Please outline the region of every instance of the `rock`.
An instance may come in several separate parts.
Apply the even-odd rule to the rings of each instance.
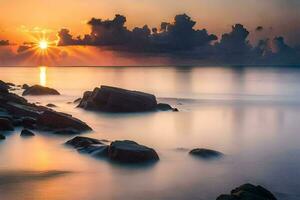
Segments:
[[[230,195],[221,195],[216,199],[219,200],[277,200],[275,196],[269,191],[261,186],[255,186],[251,184],[247,183],[233,190],[232,190]]]
[[[83,108],[89,110],[96,110],[108,112],[137,112],[152,111],[156,110],[157,103],[156,99],[154,95],[136,91],[132,91],[124,89],[114,87],[106,86],[101,86],[101,88],[95,88],[93,92],[85,92],[83,97],[78,107]]]
[[[55,104],[50,103],[45,106],[48,107],[52,108],[57,107]]]
[[[71,146],[78,150],[78,151],[83,153],[87,153],[93,156],[104,158],[106,158],[112,161],[115,161],[123,163],[137,163],[158,161],[160,159],[154,149],[141,145],[133,141],[127,141],[129,140],[121,141],[115,141],[108,145],[104,143],[108,141],[93,139],[94,138],[82,137],[78,136],[66,142],[66,144]]]
[[[173,110],[173,109],[169,104],[163,103],[158,103],[157,105],[157,109],[163,111]]]
[[[44,87],[39,85],[35,85],[30,87],[29,87],[26,89],[24,91],[22,95],[24,96],[29,95],[60,95],[60,93],[56,90],[48,87]]]
[[[42,108],[37,107],[32,105],[26,104],[25,105],[17,103],[16,103],[9,102],[4,105],[5,108],[11,115],[21,117],[28,117],[37,118],[41,114]]]
[[[81,148],[85,148],[93,145],[103,145],[105,144],[100,141],[101,140],[85,137],[78,136],[66,142],[67,145],[70,145],[77,149]]]
[[[37,119],[37,126],[42,129],[50,131],[52,131],[70,128],[81,132],[85,131],[89,131],[92,130],[87,124],[78,119],[66,114],[58,112],[47,110],[46,109]]]
[[[10,87],[4,82],[0,80],[0,92],[1,94],[5,94],[9,92],[8,91]]]
[[[118,141],[112,142],[109,148],[108,154],[110,159],[116,161],[126,163],[136,163],[152,161],[158,161],[159,157],[157,153],[156,153],[154,149],[141,145],[133,141],[125,140],[123,141]]]
[[[174,113],[175,112],[179,112],[178,108],[173,108]]]
[[[21,136],[28,137],[35,136],[35,134],[29,130],[27,129],[23,129],[21,132]]]
[[[0,134],[0,140],[5,140],[6,138],[4,135]]]
[[[22,126],[26,128],[31,128],[31,129],[35,127],[37,120],[35,118],[29,117],[24,117],[20,119],[22,120]]]
[[[223,153],[213,150],[200,148],[196,148],[198,149],[194,149],[189,152],[189,154],[200,158],[208,159],[222,157],[223,155]]]
[[[26,89],[25,90],[29,88],[30,86],[27,84],[23,84],[22,87],[22,89]]]
[[[13,131],[14,129],[14,128],[11,121],[9,119],[5,118],[0,118],[0,130],[3,131]]]
[[[72,102],[75,103],[81,103],[79,102],[83,99],[81,98],[77,98],[77,99]]]
[[[54,131],[54,134],[61,135],[73,135],[80,134],[80,131],[70,128],[65,128],[67,129],[62,129]]]

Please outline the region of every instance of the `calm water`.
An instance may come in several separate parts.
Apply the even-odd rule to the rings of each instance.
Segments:
[[[55,88],[63,94],[59,97],[29,97],[30,102],[53,103],[58,106],[57,110],[67,112],[85,121],[95,130],[87,135],[95,138],[112,140],[121,139],[129,139],[155,148],[161,159],[156,165],[145,167],[128,167],[116,165],[80,154],[62,144],[72,137],[61,137],[38,133],[34,138],[26,139],[19,137],[19,129],[8,135],[7,140],[0,143],[0,200],[61,200],[138,199],[185,199],[212,200],[222,193],[227,193],[233,188],[246,182],[263,185],[275,193],[279,199],[300,200],[300,125],[299,121],[300,109],[300,69],[260,68],[256,67],[235,69],[219,67],[190,67],[186,68],[166,67],[104,67],[100,68],[88,67],[64,68],[36,67],[29,68],[1,67],[0,72],[0,79],[18,84],[39,84]],[[154,93],[160,101],[170,103],[179,108],[180,112],[158,112],[142,114],[98,114],[77,109],[74,104],[66,104],[81,96],[83,92],[104,84]],[[204,147],[222,151],[227,155],[224,159],[212,161],[203,161],[192,158],[184,151],[174,150],[180,147],[187,148]],[[20,178],[16,181],[6,181],[16,174],[25,171],[45,171],[49,170],[70,171],[70,173],[38,179],[32,178]]]

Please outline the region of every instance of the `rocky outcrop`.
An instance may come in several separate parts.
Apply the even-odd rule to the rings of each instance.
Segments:
[[[37,121],[37,125],[40,129],[47,130],[52,130],[73,129],[80,131],[88,131],[92,130],[88,125],[80,120],[75,118],[70,115],[63,113],[53,111],[49,110],[46,110],[38,116]]]
[[[6,138],[4,135],[0,134],[0,141],[3,140],[7,139]]]
[[[8,119],[3,117],[1,117],[0,120],[0,131],[13,131],[14,129],[12,122]]]
[[[91,128],[85,123],[76,118],[75,118],[70,115],[63,113],[56,112],[49,108],[43,106],[39,106],[28,102],[24,98],[12,93],[0,93],[0,129],[13,130],[14,126],[18,127],[22,127],[30,129],[36,129],[40,130],[49,131],[56,134],[66,133],[73,134],[78,134],[82,132],[91,130]]]
[[[231,191],[231,194],[225,195],[221,195],[215,200],[277,200],[275,196],[269,191],[261,186],[255,186],[251,184],[247,183],[249,184],[245,184]]]
[[[29,130],[28,129],[24,129],[22,130],[20,135],[23,137],[30,137],[35,136],[35,134]]]
[[[91,110],[109,112],[142,112],[160,110],[172,110],[171,106],[164,104],[158,104],[155,96],[151,94],[146,93],[137,91],[133,91],[115,87],[107,86],[101,86],[100,88],[96,88],[92,91],[88,91],[84,93],[83,97],[78,106],[79,107],[87,110]]]
[[[76,137],[66,142],[67,145],[70,145],[79,151],[85,153],[89,154],[96,157],[106,158],[113,161],[124,163],[137,163],[154,162],[159,160],[159,156],[154,149],[139,144],[133,141],[126,140],[124,141],[114,141],[109,145],[102,141],[96,139],[84,137]]]
[[[201,148],[197,148],[192,150],[189,152],[190,155],[201,158],[205,159],[218,158],[223,156],[224,154],[220,152],[214,150]]]
[[[48,87],[44,87],[39,85],[35,85],[30,87],[29,87],[26,89],[24,91],[22,95],[24,96],[29,95],[60,95],[60,93],[56,90]]]

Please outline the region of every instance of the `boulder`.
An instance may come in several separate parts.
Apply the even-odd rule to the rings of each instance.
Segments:
[[[0,130],[3,131],[13,131],[14,129],[14,128],[11,121],[9,119],[5,118],[0,118]]]
[[[109,157],[112,160],[125,163],[136,163],[152,161],[158,161],[159,157],[155,150],[151,148],[141,145],[133,141],[125,140],[123,141],[118,141],[112,142],[110,146],[108,151]]]
[[[171,111],[178,112],[178,109],[176,108],[172,108],[169,104],[163,103],[158,103],[157,106],[157,110],[164,111]]]
[[[60,95],[60,93],[56,90],[48,87],[44,87],[39,85],[35,85],[30,87],[29,87],[26,89],[24,91],[22,95],[24,96],[29,95]]]
[[[8,89],[10,88],[4,81],[0,80],[0,93],[3,94],[8,93]]]
[[[205,159],[218,158],[223,156],[224,154],[220,152],[214,150],[201,148],[197,148],[192,150],[189,152],[190,155],[201,158]]]
[[[21,118],[22,122],[22,126],[26,128],[34,128],[36,124],[37,120],[35,118],[29,117],[23,117]]]
[[[137,91],[132,91],[124,89],[114,87],[106,86],[101,86],[101,88],[95,88],[93,92],[85,92],[83,97],[78,107],[83,108],[89,110],[96,110],[108,112],[137,112],[152,111],[156,110],[157,104],[156,98],[154,95],[141,92]]]
[[[22,89],[26,90],[27,89],[30,87],[28,84],[23,84],[22,87]]]
[[[53,108],[58,107],[54,104],[50,103],[46,105],[46,107]]]
[[[133,141],[126,140],[124,141],[115,141],[108,145],[104,143],[108,141],[101,140],[85,137],[80,137],[78,136],[66,142],[66,144],[71,146],[78,150],[78,151],[83,153],[87,153],[93,156],[103,158],[107,158],[108,160],[115,161],[123,163],[133,163],[152,162],[160,160],[158,156],[154,149],[141,145]]]
[[[45,110],[42,114],[41,113],[37,119],[37,126],[43,130],[52,131],[70,128],[81,132],[85,131],[89,131],[92,130],[87,124],[78,119],[64,113],[57,112],[49,110]]]
[[[6,138],[4,135],[0,134],[0,140],[5,140]]]
[[[78,98],[74,100],[73,103],[80,103],[80,102],[82,99],[83,98]]]
[[[28,137],[35,136],[35,134],[29,130],[28,129],[24,129],[22,130],[20,135],[24,137]]]
[[[216,199],[219,200],[277,200],[275,196],[269,191],[261,186],[255,186],[251,184],[247,183],[231,191],[231,194],[225,195],[221,195]]]

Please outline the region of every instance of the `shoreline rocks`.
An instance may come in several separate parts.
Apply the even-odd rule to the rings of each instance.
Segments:
[[[56,90],[48,87],[44,87],[39,85],[33,85],[28,87],[23,91],[22,96],[32,95],[36,96],[43,95],[60,95],[60,93]]]
[[[29,130],[27,129],[23,129],[21,132],[20,136],[25,137],[30,137],[35,136],[35,134]]]
[[[197,148],[192,150],[188,153],[191,155],[195,157],[196,157],[204,159],[208,159],[219,158],[223,156],[224,156],[224,154],[220,152],[214,150],[201,148]]]
[[[277,200],[276,198],[271,192],[259,185],[257,186],[255,186],[249,183],[248,183],[232,190],[231,193],[232,194],[224,194],[219,196],[216,200]]]
[[[31,103],[28,103],[28,101],[22,97],[10,92],[0,90],[0,130],[13,130],[14,126],[17,127],[21,127],[36,130],[48,131],[57,134],[65,133],[72,134],[78,134],[83,132],[93,130],[88,125],[80,120],[69,115],[64,113],[57,112],[49,108]]]
[[[6,138],[4,135],[0,134],[0,141],[3,140],[7,139]]]
[[[159,110],[174,110],[171,106],[167,104],[158,104],[156,98],[153,94],[150,94],[138,91],[134,91],[115,87],[107,86],[101,86],[100,88],[96,88],[92,91],[86,91],[83,96],[78,106],[80,108],[88,110],[118,113],[143,112]]]
[[[159,157],[155,150],[146,146],[137,143],[133,141],[126,140],[122,141],[115,141],[108,145],[104,142],[100,140],[95,139],[86,137],[80,137],[78,136],[66,142],[66,144],[71,146],[79,151],[83,153],[87,153],[92,156],[99,158],[105,158],[111,161],[114,161],[122,163],[127,163],[131,164],[138,163],[155,162],[159,160]]]

